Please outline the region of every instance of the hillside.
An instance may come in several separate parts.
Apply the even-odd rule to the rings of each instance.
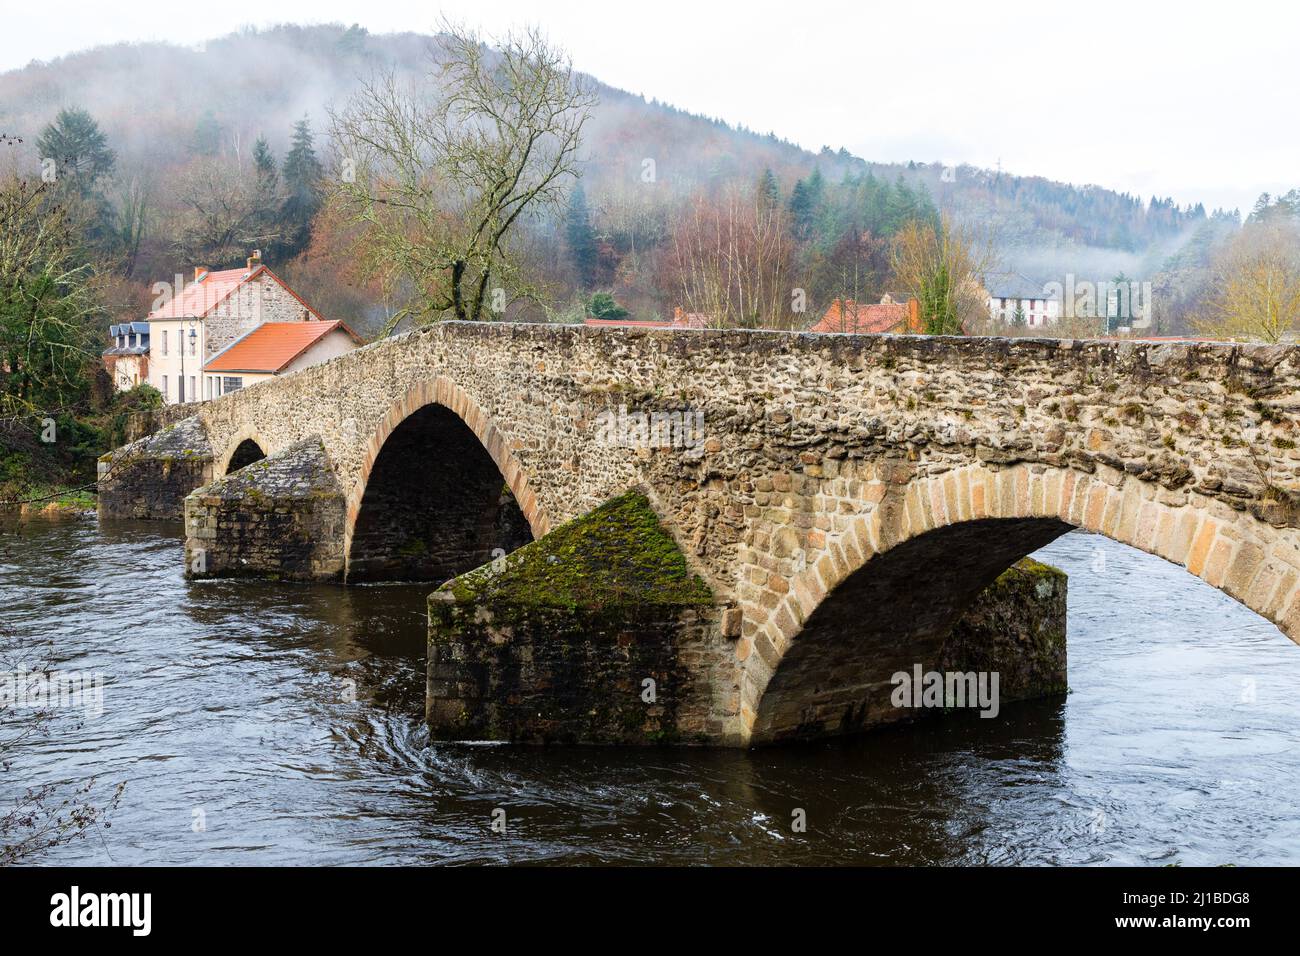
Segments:
[[[756,181],[769,169],[782,198],[815,171],[832,187],[849,177],[854,185],[844,196],[863,194],[857,183],[865,176],[896,189],[889,201],[925,209],[931,202],[963,221],[992,228],[1003,265],[1041,282],[1068,272],[1104,279],[1117,272],[1148,276],[1181,251],[1207,219],[1204,208],[1185,209],[1092,186],[1077,186],[965,167],[947,171],[934,163],[879,164],[831,147],[814,154],[770,134],[738,128],[600,84],[594,79],[600,102],[587,129],[583,183],[604,262],[601,279],[639,312],[671,311],[661,264],[642,259],[643,251],[662,242],[674,210],[693,194]],[[263,135],[277,159],[290,149],[294,123],[306,117],[328,167],[329,108],[341,105],[364,77],[384,68],[410,78],[429,69],[430,38],[416,34],[372,35],[361,29],[334,25],[243,31],[206,44],[201,50],[151,42],[98,48],[0,75],[0,131],[25,140],[15,153],[26,169],[36,167],[35,138],[63,107],[82,107],[96,119],[116,155],[115,202],[142,195],[151,206],[138,252],[125,272],[141,284],[185,270],[199,253],[183,239],[185,206],[178,198],[208,161],[243,171],[252,168],[254,142]],[[309,284],[338,269],[276,260],[274,249],[269,260]],[[375,309],[341,289],[323,289],[320,294],[343,311]],[[885,279],[877,274],[859,293],[878,295]],[[889,232],[871,220],[837,227]],[[654,182],[645,182],[646,161],[653,161]],[[305,241],[285,248],[297,256],[307,248]],[[825,299],[831,286],[809,279]],[[363,325],[372,325],[374,316],[352,316]],[[224,253],[233,261],[242,253],[232,247]],[[829,258],[835,235],[825,241]]]

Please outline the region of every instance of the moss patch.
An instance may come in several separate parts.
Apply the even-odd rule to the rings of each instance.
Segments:
[[[713,595],[702,579],[691,572],[676,542],[664,528],[643,493],[629,491],[506,557],[504,566],[488,564],[454,579],[440,590],[451,593],[457,602],[593,609],[611,605],[700,605],[713,603]]]
[[[990,587],[1006,589],[1013,587],[1018,583],[1026,580],[1043,581],[1065,581],[1068,577],[1065,572],[1060,569],[1026,556],[1014,564],[1000,575]]]

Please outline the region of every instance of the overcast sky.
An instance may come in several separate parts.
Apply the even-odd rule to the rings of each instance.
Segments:
[[[1246,0],[1225,4],[1101,0],[1048,10],[1042,0],[895,0],[891,3],[809,0],[782,3],[657,0],[478,0],[438,3],[343,0],[266,0],[257,4],[180,4],[155,0],[45,4],[3,0],[5,29],[0,32],[0,71],[104,43],[156,39],[191,45],[249,24],[355,22],[375,32],[432,30],[440,13],[491,33],[533,22],[570,51],[576,66],[609,84],[764,132],[771,130],[808,148],[841,147],[867,159],[961,162],[1070,181],[1247,210],[1261,191],[1282,192],[1300,185],[1300,5]]]

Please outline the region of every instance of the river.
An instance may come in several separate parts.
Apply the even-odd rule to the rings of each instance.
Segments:
[[[1005,705],[995,721],[963,713],[850,740],[752,752],[663,749],[527,748],[430,743],[422,725],[425,586],[341,587],[182,579],[180,528],[146,524],[99,525],[84,519],[0,526],[0,650],[52,668],[105,674],[103,714],[61,709],[45,733],[20,745],[0,779],[0,798],[8,802],[26,785],[96,781],[96,793],[128,783],[111,825],[50,853],[42,862],[97,864],[669,863],[682,864],[1300,864],[1300,651],[1272,625],[1174,565],[1095,536],[1072,532],[1036,555],[1069,572],[1069,696],[1051,701]],[[807,832],[791,831],[795,810],[805,813]]]

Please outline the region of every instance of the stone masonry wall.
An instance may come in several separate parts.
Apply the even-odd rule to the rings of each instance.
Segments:
[[[764,495],[807,499],[842,477],[850,493],[880,478],[879,463],[897,460],[919,475],[932,475],[975,460],[996,465],[1039,462],[1091,474],[1105,467],[1181,497],[1193,494],[1292,529],[1297,517],[1276,492],[1300,488],[1295,412],[1300,406],[1300,355],[1294,347],[787,334],[744,331],[685,331],[446,323],[370,346],[310,369],[206,404],[201,414],[218,449],[250,421],[278,448],[318,432],[350,495],[364,473],[368,439],[389,409],[420,383],[443,377],[465,392],[502,435],[510,458],[528,478],[539,509],[553,525],[582,513],[622,489],[646,480],[672,508],[671,518],[720,586],[732,588]],[[706,440],[693,448],[625,448],[597,442],[598,415],[621,407],[652,410],[694,409],[703,412]],[[816,549],[822,527],[797,529],[804,550]]]
[[[999,696],[1003,703],[1064,694],[1068,690],[1067,667],[1067,577],[1063,570],[1026,558],[1011,567],[975,598],[945,641],[936,669],[943,671],[999,673]]]
[[[98,481],[98,510],[101,518],[122,519],[182,520],[184,498],[196,488],[210,481],[213,475],[213,457],[198,417],[190,417],[101,457],[97,463]]]
[[[448,582],[430,597],[426,713],[432,734],[439,739],[484,739],[536,743],[717,743],[724,740],[738,705],[729,608],[718,606],[700,578],[693,573],[643,493],[628,492],[509,555]]]
[[[363,348],[309,369],[204,404],[200,415],[219,460],[252,428],[269,453],[318,434],[347,501],[346,533],[351,533],[384,440],[407,414],[434,400],[455,411],[486,447],[536,534],[583,514],[629,487],[645,487],[672,534],[721,601],[735,603],[744,617],[734,655],[743,669],[741,723],[748,734],[765,688],[816,607],[874,556],[927,528],[977,517],[1034,518],[1095,530],[1175,561],[1300,637],[1300,438],[1300,350],[1293,346],[802,334],[743,331],[596,329],[568,326],[444,323]],[[601,423],[618,412],[701,413],[704,440],[666,447],[610,436]]]
[[[249,576],[290,580],[331,580],[342,576],[342,525],[345,506],[332,469],[318,440],[310,439],[248,465],[193,492],[184,501],[186,574],[190,578]]]
[[[375,464],[364,503],[355,527],[347,580],[425,580],[441,583],[490,560],[495,550],[508,554],[532,539],[516,503],[503,486],[503,477],[474,434],[448,409],[430,405],[410,416],[389,438]]]
[[[657,743],[721,743],[726,729],[725,716],[716,712],[709,662],[716,662],[726,643],[720,636],[720,609],[667,606],[612,607],[601,610],[460,604],[446,591],[431,596],[426,716],[434,739],[510,741],[520,743],[653,744]],[[646,679],[654,681],[654,701],[643,698]]]
[[[297,322],[307,320],[311,314],[306,306],[264,271],[256,280],[243,284],[228,298],[218,305],[204,320],[206,339],[205,349],[207,359],[227,347],[238,338],[264,322]]]

